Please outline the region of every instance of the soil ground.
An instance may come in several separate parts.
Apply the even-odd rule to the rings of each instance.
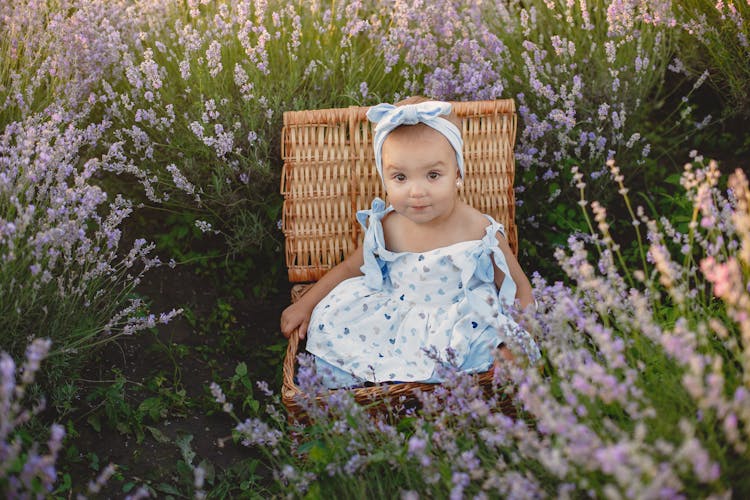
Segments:
[[[106,346],[91,364],[83,378],[91,382],[84,395],[112,381],[119,372],[126,380],[123,397],[131,409],[137,408],[142,400],[158,392],[165,401],[173,397],[178,403],[162,412],[162,418],[128,417],[122,414],[107,418],[103,398],[85,402],[72,419],[77,436],[72,440],[79,457],[67,457],[74,490],[80,490],[97,474],[96,470],[111,462],[118,465],[120,475],[110,480],[105,491],[106,497],[123,497],[125,484],[148,484],[160,496],[175,488],[188,496],[190,478],[181,477],[175,466],[183,457],[176,441],[182,436],[191,435],[190,448],[195,454],[193,466],[206,459],[219,473],[243,461],[258,457],[258,453],[228,439],[235,422],[212,402],[208,387],[212,381],[227,381],[241,361],[247,363],[250,380],[267,380],[272,387],[278,387],[281,370],[279,346],[282,340],[278,327],[281,310],[289,303],[290,289],[288,283],[281,283],[278,289],[263,299],[253,298],[249,285],[243,299],[228,299],[230,309],[223,321],[201,325],[201,319],[210,317],[218,301],[228,301],[220,291],[219,280],[199,275],[184,266],[171,269],[165,266],[148,273],[137,292],[150,300],[150,311],[157,313],[177,307],[184,307],[189,313],[159,328],[158,333],[144,332]],[[92,415],[100,415],[100,431],[88,422]],[[156,380],[162,380],[161,392],[153,390]],[[275,354],[266,352],[273,343],[277,346]],[[134,428],[139,428],[143,435],[140,442]],[[237,409],[238,417],[243,418],[248,413]],[[191,323],[188,316],[198,319]]]

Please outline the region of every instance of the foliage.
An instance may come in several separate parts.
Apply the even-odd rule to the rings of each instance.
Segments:
[[[86,422],[98,432],[102,432],[105,423],[121,435],[133,435],[140,445],[149,430],[153,435],[154,429],[147,424],[159,422],[168,417],[179,417],[185,415],[185,407],[189,405],[184,388],[167,384],[167,378],[160,374],[155,375],[144,384],[137,384],[131,391],[126,387],[129,381],[120,373],[116,373],[114,380],[90,391],[86,399],[92,407],[87,413]],[[132,402],[135,394],[143,395],[139,402]]]

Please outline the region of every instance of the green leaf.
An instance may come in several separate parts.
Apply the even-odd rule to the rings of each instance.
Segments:
[[[90,461],[89,466],[92,470],[97,471],[99,471],[100,467],[99,458],[97,454],[93,452],[89,452],[88,455],[87,455]]]
[[[236,366],[235,370],[235,374],[239,377],[243,377],[247,375],[248,371],[247,366],[245,362],[241,362]]]
[[[249,408],[252,412],[257,413],[259,409],[260,403],[256,400],[251,397],[249,397],[244,400],[243,405],[243,409],[245,409]]]
[[[373,463],[386,462],[392,458],[390,454],[382,451],[377,452],[369,455],[368,458],[370,463]]]
[[[87,421],[97,433],[101,433],[101,423],[98,415],[96,414],[92,414],[87,417]]]
[[[195,452],[193,452],[190,446],[190,442],[191,442],[194,436],[190,434],[186,434],[177,438],[175,441],[181,452],[182,456],[186,463],[191,465],[193,460],[195,457]]]
[[[274,344],[267,347],[266,348],[268,351],[277,353],[285,351],[287,347],[287,343],[280,343],[278,344]]]
[[[182,496],[179,490],[177,489],[173,486],[169,484],[165,483],[159,483],[159,484],[155,486],[155,489],[164,493],[172,494],[173,495]]]
[[[329,461],[330,453],[326,446],[321,444],[320,442],[316,442],[312,447],[309,452],[308,456],[311,461],[318,464],[327,464]]]
[[[409,432],[413,431],[413,428],[416,421],[416,417],[404,417],[398,422],[397,427],[398,432]]]
[[[77,447],[73,444],[70,444],[64,451],[65,457],[67,461],[73,462],[78,461],[79,451]]]
[[[304,498],[312,500],[314,499],[318,499],[322,498],[322,494],[319,482],[318,484],[317,482],[311,484]]]
[[[664,180],[667,184],[671,184],[677,186],[679,186],[682,175],[683,174],[675,173],[666,177]]]
[[[190,481],[193,481],[194,474],[192,466],[186,463],[182,460],[178,460],[176,465],[176,469],[180,476]]]
[[[163,433],[158,429],[154,427],[150,426],[145,426],[147,430],[151,433],[152,436],[157,442],[166,444],[172,442],[170,438]]]
[[[72,486],[72,482],[70,474],[66,473],[62,475],[62,479],[57,486],[57,488],[52,492],[53,494],[66,493],[70,493]]]
[[[158,420],[166,415],[166,411],[167,409],[165,403],[158,397],[151,397],[144,400],[138,407],[138,411],[146,413],[152,420]]]

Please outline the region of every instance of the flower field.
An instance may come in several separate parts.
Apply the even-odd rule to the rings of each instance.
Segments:
[[[750,254],[750,1],[518,0],[311,0],[19,0],[0,3],[0,482],[5,497],[388,498],[747,498],[750,494]],[[537,311],[516,312],[517,318],[538,341],[544,357],[539,366],[506,366],[487,395],[467,374],[450,373],[444,386],[420,397],[420,410],[394,407],[375,418],[342,394],[307,409],[316,425],[290,422],[278,398],[284,342],[278,330],[279,313],[288,302],[281,231],[280,140],[283,111],[393,102],[415,93],[447,100],[514,98],[518,111],[515,182],[521,265],[533,279]],[[309,393],[321,391],[317,374],[303,360],[298,383]],[[495,410],[511,403],[513,415]]]

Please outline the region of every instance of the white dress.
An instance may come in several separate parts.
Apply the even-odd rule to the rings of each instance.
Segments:
[[[513,302],[516,290],[504,256],[497,243],[496,233],[504,231],[502,226],[489,216],[485,235],[482,239],[466,241],[424,252],[391,252],[385,247],[381,220],[394,209],[376,197],[370,210],[358,211],[357,218],[366,230],[363,244],[364,264],[361,269],[364,275],[340,282],[313,310],[308,330],[307,351],[314,355],[318,371],[327,387],[353,386],[367,382],[404,381],[441,382],[436,369],[437,363],[451,361],[462,371],[475,372],[488,370],[494,360],[493,349],[505,342],[517,342],[533,363],[540,357],[534,340],[504,312],[504,307]],[[494,283],[494,270],[490,256],[506,276],[499,292]]]

